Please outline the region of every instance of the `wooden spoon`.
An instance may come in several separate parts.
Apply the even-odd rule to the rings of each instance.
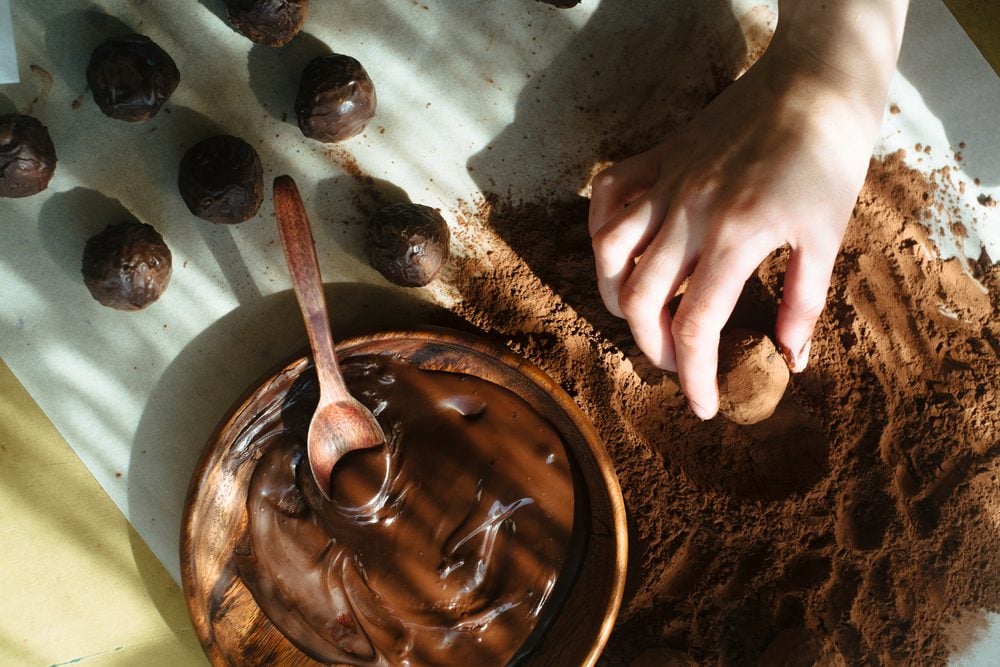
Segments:
[[[326,302],[314,242],[305,210],[295,182],[290,176],[278,176],[274,182],[274,204],[279,233],[298,302],[303,315],[320,387],[319,402],[308,429],[307,452],[311,472],[322,494],[329,500],[331,473],[338,460],[350,451],[378,446],[386,441],[382,428],[370,411],[349,393],[342,376],[335,352]]]

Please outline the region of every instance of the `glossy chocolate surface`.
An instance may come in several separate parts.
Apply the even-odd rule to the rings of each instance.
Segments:
[[[364,67],[354,58],[339,53],[314,58],[304,69],[295,106],[299,127],[305,136],[327,143],[342,141],[360,133],[375,114],[377,100],[374,86]]]
[[[180,193],[191,212],[198,217],[219,224],[236,224],[254,217],[258,212],[264,198],[263,169],[258,153],[252,146],[241,139],[227,135],[217,135],[206,139],[196,144],[184,154],[179,168],[178,185]]]
[[[160,47],[145,35],[134,34],[118,39],[111,39],[98,46],[93,52],[86,71],[87,82],[97,104],[103,113],[112,118],[131,122],[144,121],[154,117],[176,88],[180,79],[180,74],[172,58]]]
[[[82,271],[85,283],[94,298],[103,305],[120,310],[139,310],[156,301],[169,284],[172,268],[172,255],[162,237],[152,226],[134,221],[128,221],[107,227],[104,231],[88,240],[83,256]]]
[[[343,368],[350,390],[377,415],[391,440],[386,447],[350,454],[334,469],[332,503],[321,500],[304,459],[307,424],[317,399],[314,373],[304,373],[279,403],[259,406],[259,415],[232,446],[234,451],[261,451],[247,497],[247,545],[237,550],[238,571],[266,616],[297,646],[315,660],[350,665],[436,665],[505,664],[532,649],[557,611],[572,582],[584,548],[574,526],[574,477],[564,444],[555,429],[518,396],[496,385],[468,375],[422,370],[378,355],[349,358]]]
[[[276,47],[284,45],[298,34],[307,16],[308,4],[307,0],[226,0],[229,22],[236,30],[255,43]]]
[[[409,203],[390,204],[377,211],[368,224],[365,237],[366,249],[370,264],[392,283],[408,287],[416,287],[425,285],[432,281],[449,258],[450,231],[446,222],[437,210],[427,206]]]
[[[17,198],[36,194],[46,189],[55,169],[57,161],[54,146],[46,127],[33,117],[14,113],[0,116],[0,197]]]

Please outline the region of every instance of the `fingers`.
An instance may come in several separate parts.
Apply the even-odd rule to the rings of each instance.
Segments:
[[[728,246],[709,248],[698,261],[671,325],[671,330],[681,386],[688,398],[692,410],[703,421],[714,417],[718,410],[719,401],[717,384],[718,350],[721,330],[727,321],[747,280],[769,252],[765,244],[746,244],[742,246]]]
[[[598,288],[606,308],[616,317],[624,317],[619,304],[619,291],[631,272],[635,259],[649,242],[666,213],[667,197],[652,189],[660,172],[658,159],[654,151],[647,151],[607,169],[594,178],[589,216],[589,226],[595,257]]]
[[[673,371],[677,369],[671,330],[671,320],[667,305],[691,270],[696,257],[697,245],[693,239],[683,211],[669,213],[667,221],[661,226],[627,279],[621,286],[618,298],[624,317],[628,320],[635,342],[650,361],[661,368]]]
[[[651,150],[614,165],[603,171],[593,179],[588,225],[591,236],[595,234],[605,225],[620,214],[629,203],[637,199],[652,187],[659,175],[659,167],[656,155]]]
[[[636,258],[645,253],[652,240],[663,226],[669,207],[668,197],[654,188],[602,227],[593,235],[592,242],[594,253],[598,287],[605,305],[611,313],[619,317],[628,317],[621,300],[621,291],[634,271]]]
[[[805,369],[808,359],[814,327],[824,307],[838,248],[834,247],[816,251],[800,247],[794,250],[790,256],[785,275],[782,301],[779,305],[776,323],[776,338],[789,364],[791,371],[797,373]]]

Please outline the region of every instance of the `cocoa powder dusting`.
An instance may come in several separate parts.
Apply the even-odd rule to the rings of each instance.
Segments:
[[[835,269],[828,306],[818,325],[807,370],[793,377],[775,416],[750,427],[719,418],[703,423],[691,414],[675,380],[643,360],[624,322],[607,314],[596,291],[585,200],[521,201],[491,194],[462,206],[456,236],[465,253],[446,268],[444,279],[461,293],[458,313],[543,368],[563,386],[595,423],[615,464],[630,516],[630,568],[625,603],[601,662],[626,666],[649,649],[681,651],[702,664],[754,664],[788,655],[811,655],[824,664],[944,664],[964,628],[981,621],[983,610],[1000,611],[1000,484],[1000,363],[1000,270],[984,254],[979,262],[941,261],[921,221],[933,215],[927,195],[938,188],[896,154],[872,163]],[[779,250],[761,266],[748,285],[732,324],[771,334],[787,253]]]

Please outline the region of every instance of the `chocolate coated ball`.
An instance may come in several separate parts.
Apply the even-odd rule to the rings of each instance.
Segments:
[[[0,116],[0,197],[18,198],[33,195],[46,189],[55,169],[57,160],[54,147],[46,127],[33,117],[20,114],[8,114]]]
[[[719,411],[730,420],[743,425],[755,424],[771,416],[783,395],[790,376],[787,364],[769,337],[754,331],[737,329],[724,334],[720,339],[718,372],[717,376],[720,400]]]
[[[171,253],[160,234],[151,226],[134,220],[107,227],[104,231],[88,240],[84,251],[82,269],[84,280],[93,297],[103,305],[120,310],[132,311],[141,309],[156,301],[169,284],[172,262]]]
[[[314,58],[304,69],[295,106],[299,127],[305,136],[327,143],[342,141],[361,132],[375,113],[377,102],[374,86],[363,66],[355,59],[340,53]]]
[[[239,32],[256,43],[276,47],[284,45],[298,34],[307,16],[308,0],[226,0],[229,20],[232,26]]]
[[[233,224],[242,222],[256,216],[264,197],[263,170],[257,151],[242,139],[227,135],[218,135],[203,140],[188,150],[181,161],[179,172],[178,185],[181,195],[189,209],[194,215],[217,224]]]
[[[131,122],[147,120],[155,116],[177,87],[180,77],[176,64],[166,52],[146,36],[135,34],[118,39],[111,39],[98,46],[93,52],[86,72],[87,82],[101,111],[110,117]]]
[[[393,283],[407,287],[416,287],[428,284],[438,273],[449,257],[450,230],[440,213],[435,209],[417,204],[401,203],[387,206],[379,210],[371,219],[366,231],[366,247],[369,260],[372,266]]]

